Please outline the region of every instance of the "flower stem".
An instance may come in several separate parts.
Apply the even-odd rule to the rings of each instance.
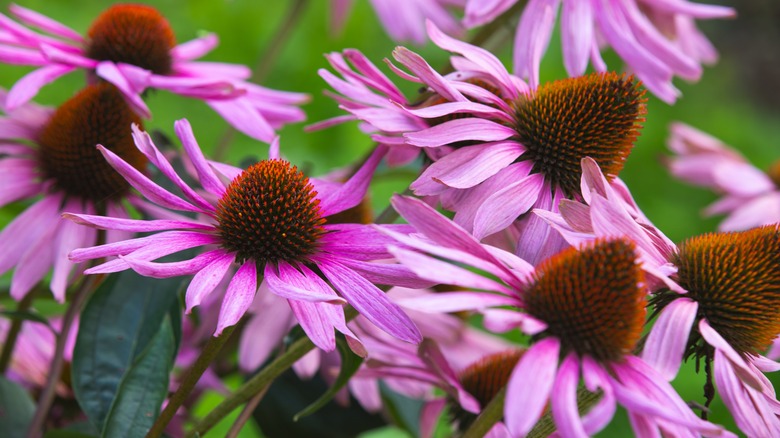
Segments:
[[[187,371],[175,393],[170,398],[165,408],[161,413],[146,436],[148,438],[156,438],[161,436],[168,424],[174,417],[179,407],[183,405],[189,395],[201,377],[230,337],[236,326],[234,325],[224,329],[223,333],[219,336],[215,337],[211,337],[204,347],[200,355]]]
[[[49,367],[47,380],[39,398],[37,407],[29,428],[27,438],[37,438],[43,435],[43,427],[56,394],[56,386],[61,377],[64,365],[64,357],[65,347],[76,318],[80,313],[87,299],[103,280],[104,275],[86,276],[73,296],[72,300],[63,317],[60,333],[57,335],[53,357]]]
[[[287,350],[275,359],[218,405],[205,417],[195,424],[194,428],[186,434],[188,438],[202,436],[237,407],[249,401],[258,394],[266,391],[272,382],[301,358],[314,348],[314,345],[308,337],[302,337],[291,344]],[[346,323],[350,321],[359,314],[353,307],[347,306],[344,310]]]
[[[281,25],[257,61],[252,75],[249,80],[256,83],[262,82],[267,76],[276,64],[275,60],[280,54],[283,47],[300,18],[308,0],[295,0],[291,5],[285,18]],[[212,155],[213,160],[218,161],[222,161],[229,145],[235,136],[236,130],[232,127],[228,127],[221,137]]]
[[[249,401],[246,405],[236,421],[231,427],[231,428],[225,438],[237,438],[243,427],[250,418],[255,410],[270,387],[270,385],[264,388]]]
[[[462,436],[464,438],[480,438],[486,435],[489,430],[503,417],[503,410],[506,391],[506,386],[497,393],[486,407],[482,411]]]
[[[24,319],[20,317],[13,320],[7,334],[0,356],[0,374],[5,374],[11,360],[17,339],[21,330]],[[19,303],[16,310],[18,312],[24,312],[29,309],[34,299],[36,290],[34,289],[25,295]]]
[[[185,436],[189,437],[202,436],[222,419],[240,405],[247,402],[271,384],[275,379],[289,368],[298,360],[314,348],[314,345],[309,338],[304,337],[299,339],[290,346],[284,354],[278,357],[245,383],[235,392],[217,406],[205,417],[197,423],[194,428]]]

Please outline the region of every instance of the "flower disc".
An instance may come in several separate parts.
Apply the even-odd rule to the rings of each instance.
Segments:
[[[118,155],[137,169],[142,169],[146,163],[146,159],[133,143],[131,127],[133,123],[140,125],[141,121],[125,101],[123,95],[109,82],[88,86],[57,109],[39,136],[39,159],[44,175],[54,180],[56,186],[68,194],[98,202],[122,196],[129,189],[129,183],[111,167],[96,147],[99,143]]]
[[[93,23],[88,32],[89,39],[86,49],[87,56],[95,60],[119,62],[134,65],[162,75],[170,73],[172,62],[171,51],[175,44],[175,36],[167,20],[155,9],[149,6],[132,4],[121,4],[112,6],[103,12]]]
[[[542,173],[569,196],[580,191],[581,161],[584,157],[594,158],[608,179],[618,175],[639,134],[646,110],[644,94],[632,77],[613,73],[595,73],[586,76],[564,79],[544,84],[533,93],[521,97],[515,104],[518,139],[527,149],[522,158],[534,161],[533,171]]]
[[[777,224],[740,232],[712,233],[694,237],[681,244],[673,262],[678,266],[677,282],[688,291],[687,296],[699,303],[699,314],[740,353],[762,354],[780,333],[780,229]]]
[[[319,238],[322,234],[325,221],[322,217],[316,192],[306,176],[287,161],[276,159],[262,161],[253,165],[232,181],[217,207],[218,229],[224,248],[235,253],[237,262],[253,260],[261,264],[280,261],[302,261],[316,250]]]
[[[600,240],[581,249],[569,248],[542,262],[534,274],[532,283],[525,288],[524,298],[527,312],[549,326],[540,336],[553,336],[561,340],[562,354],[573,350],[582,356],[588,355],[602,362],[619,360],[633,349],[641,334],[645,312],[645,291],[638,286],[643,280],[642,270],[637,262],[633,243],[622,239]]]

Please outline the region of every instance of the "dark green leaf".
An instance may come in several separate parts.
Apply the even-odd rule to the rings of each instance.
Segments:
[[[132,438],[145,436],[159,414],[161,405],[168,393],[169,375],[173,366],[175,351],[175,337],[170,318],[166,317],[157,333],[135,363],[126,374],[121,384],[116,398],[106,419],[102,436],[111,438],[118,437]]]
[[[293,419],[296,421],[301,418],[312,414],[321,408],[335,396],[348,382],[351,377],[355,374],[362,363],[363,359],[351,350],[343,336],[337,337],[337,347],[341,357],[341,367],[338,377],[332,386],[321,396],[317,400],[295,415]]]
[[[31,310],[22,311],[8,310],[0,310],[0,315],[4,316],[9,319],[19,319],[43,324],[50,328],[49,322],[47,318],[36,312]]]
[[[35,404],[25,389],[14,382],[8,380],[0,376],[0,429],[3,437],[13,438],[18,437],[25,437],[30,423],[34,414],[35,408]]]
[[[178,303],[177,293],[181,280],[145,278],[131,271],[125,271],[106,280],[90,299],[81,315],[80,326],[72,361],[72,378],[75,396],[87,416],[98,430],[103,430],[106,417],[116,396],[122,379],[160,329],[163,320]]]

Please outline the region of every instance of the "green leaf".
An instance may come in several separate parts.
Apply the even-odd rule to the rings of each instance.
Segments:
[[[11,310],[0,310],[0,315],[13,320],[19,319],[32,322],[41,323],[45,325],[51,329],[48,319],[40,314],[32,310],[21,311]]]
[[[0,431],[2,431],[2,436],[8,438],[25,437],[30,423],[33,417],[35,409],[35,404],[25,389],[19,385],[3,377],[0,377]]]
[[[317,400],[294,416],[292,420],[297,421],[301,418],[312,414],[316,412],[331,400],[348,382],[351,377],[355,374],[362,363],[363,359],[352,351],[347,344],[345,339],[342,335],[337,338],[337,347],[341,357],[341,368],[338,377],[332,386],[321,396]]]
[[[169,317],[166,317],[157,333],[135,363],[126,374],[121,384],[116,398],[106,419],[105,425],[102,436],[111,438],[118,437],[132,438],[145,436],[160,413],[160,407],[168,393],[169,375],[173,367],[176,344],[174,331]]]
[[[126,271],[107,279],[88,301],[81,315],[79,331],[73,355],[72,370],[72,382],[77,401],[97,430],[103,430],[106,419],[124,377],[160,330],[163,321],[178,305],[178,291],[181,279],[155,279],[143,277],[131,271]]]

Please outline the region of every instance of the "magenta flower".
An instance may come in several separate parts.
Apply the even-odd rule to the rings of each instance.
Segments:
[[[9,110],[18,107],[36,95],[41,87],[68,73],[81,69],[88,71],[90,82],[100,79],[110,82],[120,89],[136,112],[144,117],[150,117],[150,112],[141,95],[148,89],[162,89],[184,96],[202,100],[239,131],[263,141],[271,141],[275,135],[274,130],[284,124],[304,120],[304,113],[295,106],[308,100],[307,95],[272,90],[247,82],[252,72],[244,65],[193,61],[212,50],[218,43],[216,35],[210,34],[177,46],[174,35],[167,21],[155,8],[143,5],[121,4],[109,7],[93,23],[85,36],[52,19],[17,5],[10,5],[10,12],[23,24],[44,31],[40,34],[0,14],[0,62],[40,67],[18,81],[9,92],[7,103]]]
[[[671,127],[671,136],[669,140],[669,147],[676,155],[668,159],[667,164],[673,175],[689,183],[711,188],[724,196],[705,210],[705,215],[727,214],[726,218],[719,226],[720,231],[737,231],[780,222],[780,162],[774,164],[770,171],[765,173],[751,165],[736,151],[719,140],[690,126],[680,123],[674,123]]]
[[[693,358],[704,361],[708,381],[714,379],[717,390],[741,430],[749,436],[775,436],[780,434],[780,408],[773,386],[763,373],[780,370],[779,364],[762,356],[780,333],[780,227],[776,224],[741,232],[712,233],[690,238],[682,244],[672,258],[678,270],[674,278],[684,289],[685,294],[661,289],[652,300],[658,317],[647,339],[642,357],[668,379],[674,378],[683,359]],[[707,406],[715,395],[711,390],[705,392]]]
[[[780,334],[779,302],[777,293],[780,289],[780,265],[777,260],[780,235],[776,225],[739,233],[720,233],[695,237],[677,247],[648,221],[637,209],[630,211],[624,208],[626,201],[616,202],[615,198],[630,196],[627,192],[619,193],[607,184],[594,161],[585,159],[583,163],[583,187],[590,187],[588,205],[562,200],[559,215],[543,211],[534,211],[574,245],[608,236],[624,236],[636,244],[649,291],[656,293],[651,300],[658,318],[645,344],[642,357],[668,381],[674,378],[684,357],[705,361],[708,379],[712,378],[709,366],[715,364],[715,380],[719,392],[734,416],[739,427],[750,436],[774,436],[780,429],[780,412],[772,386],[761,372],[776,371],[780,366],[761,355]],[[707,393],[707,405],[714,394]]]
[[[462,9],[465,0],[371,0],[370,3],[379,19],[381,24],[391,39],[397,42],[406,42],[410,41],[418,45],[423,45],[426,41],[425,22],[429,19],[450,34],[461,34],[464,30],[451,9]],[[331,0],[331,29],[338,33],[343,27],[350,13],[354,0]]]
[[[355,340],[345,321],[341,305],[347,302],[378,327],[407,342],[420,342],[420,334],[412,321],[371,282],[401,282],[412,275],[402,266],[377,261],[391,258],[384,247],[388,239],[365,224],[327,224],[327,217],[355,206],[361,201],[384,150],[380,147],[348,182],[341,184],[307,178],[288,162],[279,158],[277,143],[272,146],[269,159],[257,163],[245,170],[206,160],[198,146],[188,122],[182,119],[174,126],[206,195],[202,195],[185,183],[155,146],[147,134],[134,129],[137,147],[185,196],[180,197],[159,186],[110,151],[100,148],[109,163],[148,199],[162,207],[197,214],[198,218],[171,220],[133,220],[83,214],[65,214],[70,220],[97,228],[155,233],[148,236],[71,252],[71,259],[78,262],[110,256],[119,257],[84,271],[89,274],[114,272],[131,268],[142,275],[161,278],[195,274],[186,291],[187,311],[200,304],[231,271],[231,276],[220,311],[216,334],[237,323],[250,306],[258,289],[258,275],[271,291],[286,299],[301,326],[317,346],[329,351],[335,348],[334,328]],[[155,262],[159,258],[198,246],[206,250],[190,259],[174,262]]]
[[[528,80],[533,87],[539,85],[539,72],[541,60],[549,44],[559,9],[561,9],[560,27],[564,66],[571,77],[583,75],[590,63],[596,71],[608,71],[600,52],[609,45],[649,90],[665,102],[673,103],[680,93],[671,82],[675,76],[691,81],[697,81],[702,73],[702,63],[711,64],[717,60],[717,52],[695,25],[696,19],[730,18],[735,16],[734,8],[694,3],[681,0],[530,0],[523,10],[515,36],[514,57],[514,73]],[[471,27],[489,22],[514,5],[518,0],[469,0],[466,6],[464,24]]]
[[[421,237],[394,235],[402,244],[418,249],[390,248],[396,257],[423,278],[483,291],[442,293],[426,298],[420,305],[434,311],[481,310],[485,316],[485,326],[494,331],[505,331],[516,328],[533,337],[530,346],[520,359],[509,380],[504,413],[506,425],[513,436],[525,436],[537,422],[549,401],[553,418],[562,436],[583,436],[595,434],[610,422],[618,402],[627,410],[636,433],[680,435],[696,434],[722,435],[723,429],[698,418],[674,391],[664,378],[632,353],[641,335],[645,312],[646,292],[634,245],[625,239],[598,240],[579,249],[570,248],[545,261],[536,268],[508,253],[481,244],[464,230],[419,200],[396,197],[392,203],[402,216],[421,233]],[[581,379],[589,392],[602,391],[603,397],[581,418],[577,406],[577,388]],[[456,265],[452,262],[476,268],[490,277]]]
[[[419,196],[437,196],[443,206],[456,212],[455,221],[481,239],[505,229],[533,207],[555,211],[561,198],[580,198],[580,159],[590,156],[596,160],[612,181],[620,172],[639,132],[645,111],[643,92],[631,78],[614,74],[599,74],[549,83],[533,91],[520,79],[509,74],[498,59],[486,50],[450,38],[429,22],[428,34],[439,47],[460,54],[451,59],[456,71],[446,76],[440,75],[420,56],[402,47],[395,49],[394,57],[409,73],[393,68],[404,79],[426,85],[428,98],[415,105],[404,105],[405,115],[383,103],[389,98],[400,106],[402,97],[368,66],[353,59],[362,77],[345,68],[337,68],[347,81],[328,81],[348,99],[339,99],[344,109],[395,139],[401,133],[407,144],[423,149],[433,161],[410,187]],[[517,252],[533,263],[541,260],[546,252],[539,249],[548,243],[551,251],[558,248],[555,235],[532,214],[520,225],[526,238],[519,243]],[[379,90],[380,95],[372,94],[370,89]],[[419,129],[422,121],[428,127]]]
[[[117,89],[107,83],[87,87],[54,111],[29,103],[10,111],[4,105],[6,94],[0,95],[0,106],[8,115],[0,120],[0,207],[15,201],[32,200],[32,204],[0,232],[0,274],[15,268],[11,282],[10,293],[14,299],[21,299],[51,270],[50,288],[57,301],[64,302],[67,286],[77,278],[83,267],[76,267],[66,256],[74,248],[98,244],[98,232],[60,219],[63,210],[86,214],[104,213],[120,218],[129,218],[126,202],[143,210],[147,208],[147,204],[131,192],[129,184],[109,166],[94,147],[98,144],[122,157],[136,169],[142,169],[147,161],[134,147],[130,129],[131,124],[140,122]],[[105,242],[115,242],[130,237],[126,231],[109,231],[105,236]]]

